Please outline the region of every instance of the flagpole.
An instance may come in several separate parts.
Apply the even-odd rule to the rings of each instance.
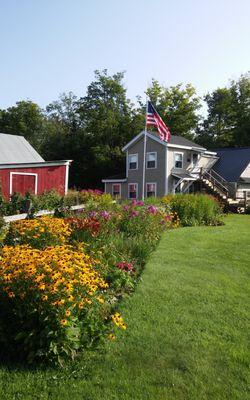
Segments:
[[[146,95],[146,106],[145,121],[144,138],[144,143],[143,160],[143,168],[142,185],[142,200],[144,200],[145,196],[145,179],[146,155],[146,150],[147,132],[147,118],[148,104],[148,100]]]

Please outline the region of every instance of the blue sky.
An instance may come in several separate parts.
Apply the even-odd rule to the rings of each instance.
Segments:
[[[31,99],[43,107],[47,104],[57,99],[60,93],[72,91],[79,96],[84,95],[87,86],[94,78],[93,70],[107,68],[110,73],[126,70],[125,85],[128,90],[128,96],[134,100],[136,95],[142,95],[153,76],[166,86],[190,82],[197,88],[198,94],[202,95],[220,86],[226,85],[229,79],[235,79],[250,69],[250,0],[244,0],[111,0],[0,0],[0,26],[1,48],[0,77],[0,108],[5,108],[22,99]]]

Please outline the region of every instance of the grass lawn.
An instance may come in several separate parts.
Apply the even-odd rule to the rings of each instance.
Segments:
[[[250,343],[248,322],[249,312],[250,227],[250,216],[231,215],[225,219],[227,225],[219,227],[208,227],[186,228],[166,232],[144,271],[141,282],[133,296],[123,303],[121,310],[128,327],[127,331],[120,332],[116,341],[110,342],[102,352],[89,352],[79,361],[71,364],[62,371],[58,369],[36,370],[17,367],[0,366],[0,400],[26,399],[31,400],[39,399],[68,400],[139,400],[143,399],[156,400],[249,400],[250,393],[246,391],[249,383],[249,355],[248,348]]]

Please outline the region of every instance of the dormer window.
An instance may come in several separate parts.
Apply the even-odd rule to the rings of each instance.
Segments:
[[[128,159],[128,166],[129,170],[134,170],[138,169],[138,154],[129,154]]]
[[[198,154],[197,153],[193,153],[192,158],[193,167],[194,165],[195,167],[198,163]]]
[[[183,153],[177,153],[177,151],[174,155],[174,167],[177,169],[182,169],[183,167]]]
[[[149,169],[155,169],[157,166],[157,153],[155,152],[150,152],[146,154],[146,168]]]

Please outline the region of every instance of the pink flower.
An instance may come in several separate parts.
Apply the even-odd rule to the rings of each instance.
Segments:
[[[139,215],[139,211],[133,211],[130,213],[130,217],[133,217],[131,218],[136,217]]]
[[[150,206],[147,208],[148,212],[152,214],[156,214],[158,210],[156,207],[151,205],[152,206]]]

